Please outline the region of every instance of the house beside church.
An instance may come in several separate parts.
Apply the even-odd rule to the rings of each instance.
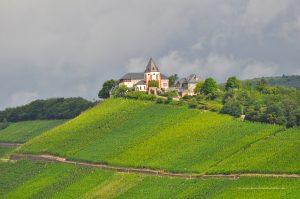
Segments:
[[[196,84],[201,81],[200,77],[199,77],[195,74],[191,74],[186,78],[182,78],[175,82],[175,87],[177,91],[180,96],[190,95],[191,96],[196,95],[195,91],[194,91],[196,87]]]
[[[161,73],[158,68],[156,64],[154,62],[152,58],[151,57],[145,69],[144,73],[128,73],[123,76],[119,81],[119,85],[124,85],[128,87],[128,88],[132,88],[136,91],[149,91],[149,81],[153,80],[157,81],[159,86],[158,89],[163,90],[168,90],[170,86],[168,77]]]

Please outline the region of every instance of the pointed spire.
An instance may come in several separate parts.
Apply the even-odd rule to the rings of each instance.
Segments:
[[[148,63],[146,68],[145,73],[150,72],[159,72],[159,70],[155,63],[154,62],[152,58],[151,57]]]

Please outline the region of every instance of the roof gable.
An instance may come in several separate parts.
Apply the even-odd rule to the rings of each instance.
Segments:
[[[146,68],[145,73],[150,72],[159,72],[159,70],[155,63],[154,62],[152,58],[151,57],[148,63]]]

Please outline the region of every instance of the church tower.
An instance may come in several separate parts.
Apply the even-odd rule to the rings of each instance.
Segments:
[[[145,79],[147,90],[149,86],[148,85],[149,81],[154,80],[159,82],[159,89],[161,86],[161,77],[160,72],[158,68],[154,62],[152,58],[151,57],[147,65],[146,69],[144,73],[144,81]]]

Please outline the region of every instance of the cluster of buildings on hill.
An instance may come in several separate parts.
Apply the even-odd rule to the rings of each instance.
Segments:
[[[157,66],[154,62],[152,58],[151,57],[145,69],[144,73],[128,73],[123,76],[119,81],[119,85],[124,85],[136,91],[139,91],[150,92],[150,90],[155,89],[162,91],[166,91],[175,90],[179,93],[178,94],[182,96],[187,95],[195,95],[194,90],[196,86],[197,83],[201,80],[197,75],[193,74],[187,77],[188,78],[183,78],[176,81],[174,85],[170,85],[170,82],[168,77],[160,72]],[[153,80],[158,82],[158,87],[156,88],[152,88],[148,83]]]

